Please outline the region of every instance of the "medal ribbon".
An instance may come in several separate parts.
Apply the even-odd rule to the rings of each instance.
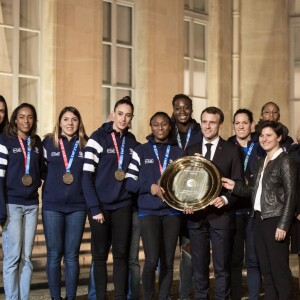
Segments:
[[[29,174],[30,164],[31,149],[30,144],[31,139],[30,136],[28,136],[27,141],[27,154],[25,148],[23,141],[19,135],[18,138],[18,139],[23,152],[24,158],[25,174]]]
[[[248,164],[248,163],[250,155],[254,146],[254,145],[253,141],[250,146],[246,155],[246,157],[244,161],[244,170],[245,172]]]
[[[116,139],[115,134],[114,132],[111,132],[112,139],[113,141],[117,156],[118,162],[118,169],[122,169],[123,160],[124,158],[125,142],[125,136],[122,137],[121,151],[119,153],[119,151]]]
[[[183,149],[180,136],[177,125],[176,128],[176,133],[178,145],[181,149],[182,147]],[[186,140],[185,146],[183,150],[185,150],[188,144],[191,134],[192,129],[193,128],[189,127]]]
[[[157,158],[159,165],[161,175],[165,169],[166,169],[169,156],[170,150],[170,145],[168,145],[166,151],[164,159],[163,166],[161,164],[159,158],[158,150],[156,145],[154,143],[153,145],[153,149]]]
[[[66,170],[66,173],[70,173],[71,166],[73,162],[75,154],[79,144],[79,140],[76,141],[73,148],[70,158],[69,162],[68,162],[66,153],[63,142],[62,138],[60,138],[59,141],[60,146],[63,157],[64,162]]]

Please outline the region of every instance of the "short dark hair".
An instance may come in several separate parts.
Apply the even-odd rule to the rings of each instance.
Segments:
[[[176,94],[173,98],[172,103],[173,108],[175,106],[175,102],[180,99],[184,99],[188,100],[189,103],[192,108],[193,102],[192,104],[192,99],[188,96],[184,94]]]
[[[239,109],[235,112],[235,113],[233,117],[233,124],[235,121],[235,117],[239,114],[245,114],[247,115],[250,122],[251,123],[253,123],[253,114],[250,110],[243,108]]]
[[[114,107],[114,111],[116,111],[117,106],[124,104],[126,104],[130,106],[132,110],[132,114],[134,111],[134,106],[131,100],[130,96],[126,96],[116,102]]]
[[[282,136],[283,136],[283,130],[284,132],[283,125],[279,122],[267,120],[263,121],[262,120],[259,124],[258,129],[259,136],[261,134],[263,129],[267,127],[269,127],[273,129],[277,136],[277,137]]]
[[[168,121],[171,126],[172,124],[171,119],[167,113],[163,112],[156,112],[150,119],[149,125],[151,126],[151,124],[154,118],[158,116],[160,116],[165,117]]]
[[[278,110],[279,116],[280,118],[280,110],[279,106],[274,102],[270,101],[266,103],[262,106],[261,111],[261,116],[262,116],[266,106],[271,104],[274,105],[277,110]]]
[[[222,111],[218,108],[213,106],[209,107],[208,107],[203,110],[200,117],[202,121],[202,116],[205,112],[209,114],[218,114],[220,117],[220,123],[221,125],[224,121],[224,115]]]

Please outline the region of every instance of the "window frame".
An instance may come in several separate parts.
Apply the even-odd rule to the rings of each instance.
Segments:
[[[111,4],[111,41],[104,41],[102,37],[102,50],[104,49],[104,45],[109,45],[111,49],[110,83],[104,83],[103,79],[101,84],[103,91],[103,119],[106,120],[110,111],[112,113],[115,102],[119,100],[118,93],[124,91],[129,91],[132,100],[134,99],[135,65],[135,37],[135,6],[133,1],[119,0],[103,0],[103,5],[105,1],[106,2]],[[117,42],[117,9],[118,5],[125,6],[131,8],[131,28],[132,44],[128,45]],[[131,49],[131,64],[130,77],[131,85],[127,86],[117,83],[117,48]],[[108,90],[109,99],[104,97],[104,89]]]
[[[8,103],[13,107],[18,106],[22,101],[31,102],[30,99],[20,99],[20,79],[33,79],[37,81],[37,99],[33,103],[38,112],[42,97],[42,73],[43,75],[42,65],[43,51],[42,53],[43,31],[43,24],[42,20],[43,6],[43,1],[38,0],[39,4],[39,13],[38,11],[39,23],[40,24],[39,29],[26,28],[20,25],[21,13],[20,7],[22,0],[12,0],[12,15],[13,25],[1,24],[0,23],[0,27],[12,29],[12,60],[11,58],[12,65],[11,72],[6,72],[0,71],[0,75],[7,76],[12,78],[11,99],[6,99]],[[38,75],[32,75],[24,74],[20,73],[20,41],[21,31],[35,33],[38,35],[38,60],[37,64],[38,70]]]
[[[190,96],[194,100],[195,106],[199,106],[201,111],[206,106],[208,98],[208,45],[209,19],[207,11],[208,5],[206,0],[206,7],[205,12],[196,12],[189,9],[184,8],[184,22],[189,22],[189,35],[188,40],[190,52],[188,56],[184,53],[184,93]],[[205,27],[204,35],[204,39],[205,45],[204,44],[205,58],[203,59],[193,57],[193,45],[194,24],[198,24]],[[202,96],[194,95],[194,68],[195,62],[204,63],[205,67],[205,78],[204,97]],[[188,79],[186,79],[185,71],[185,65],[188,60],[189,65],[188,72]],[[184,38],[184,42],[186,42],[186,38]]]

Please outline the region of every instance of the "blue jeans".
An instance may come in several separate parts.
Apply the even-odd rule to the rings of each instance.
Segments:
[[[61,295],[61,261],[64,256],[65,270],[66,294],[67,299],[75,299],[79,274],[79,253],[86,217],[86,211],[79,211],[70,213],[66,213],[51,211],[43,211],[43,222],[47,251],[47,263],[46,268],[48,280],[48,284],[51,296],[55,299],[60,299]]]
[[[245,258],[246,267],[247,271],[247,282],[249,298],[251,300],[255,300],[260,298],[261,278],[260,270],[258,260],[254,243],[254,219],[248,214],[237,214],[236,217],[236,232],[234,238],[231,265],[231,292],[230,296],[232,300],[241,299],[242,295],[242,271],[244,259]]]
[[[29,299],[30,287],[33,266],[31,260],[33,245],[36,232],[38,213],[38,205],[32,205],[28,206],[13,204],[7,204],[7,220],[3,228],[2,235],[2,244],[4,257],[3,262],[3,273],[4,287],[6,299],[14,300],[20,299],[22,300]]]
[[[137,300],[141,297],[139,297],[140,289],[140,272],[139,257],[140,235],[139,223],[138,216],[138,212],[134,211],[132,215],[132,226],[131,239],[129,255],[129,272],[127,300]]]

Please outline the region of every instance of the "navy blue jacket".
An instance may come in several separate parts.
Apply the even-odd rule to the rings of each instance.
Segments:
[[[244,175],[248,182],[251,184],[251,183],[253,179],[253,173],[257,168],[257,162],[258,158],[263,157],[265,157],[265,152],[260,146],[255,134],[251,134],[251,140],[247,143],[248,149],[253,141],[254,145],[253,148],[250,154],[246,169],[244,172]],[[241,209],[246,209],[244,208],[251,209],[252,207],[251,198],[244,198],[240,199],[236,202],[235,207]],[[228,140],[229,141],[233,143],[239,147],[241,154],[243,165],[244,167],[244,162],[246,158],[246,155],[243,149],[243,148],[238,142],[236,138],[236,135],[229,137]]]
[[[191,135],[187,145],[186,147],[187,132],[179,132],[179,137],[180,135],[181,143],[184,150],[187,146],[190,146],[198,142],[201,142],[203,137],[203,136],[200,125],[196,120],[192,119],[191,118],[191,122],[190,122],[192,130],[191,131]],[[175,138],[177,141],[176,125],[175,121],[172,125],[172,134]],[[174,121],[173,118],[172,121]]]
[[[179,212],[172,208],[160,198],[151,194],[151,184],[157,184],[161,175],[159,165],[157,158],[153,149],[154,140],[152,135],[147,137],[149,142],[138,146],[134,149],[131,162],[126,175],[126,189],[131,192],[139,194],[138,203],[138,208],[139,214],[154,215],[158,215],[162,216],[176,213],[177,215]],[[172,142],[169,156],[168,165],[173,161],[183,156],[184,154],[182,149]],[[155,143],[157,147],[161,164],[162,166],[168,144]]]
[[[9,136],[5,134],[0,134],[0,222],[4,223],[7,217],[6,210],[6,203],[24,205],[38,205],[38,189],[41,184],[41,171],[43,158],[42,155],[42,147],[40,137],[36,136],[35,144],[32,148],[30,160],[30,174],[32,177],[33,181],[32,185],[28,186],[23,185],[22,178],[25,173],[24,155],[18,139],[18,137]],[[27,141],[22,140],[27,154]]]
[[[116,140],[118,145],[119,153],[121,147],[122,139],[119,132],[113,131],[113,122],[109,122],[103,124],[99,129],[92,133],[85,150],[83,174],[83,189],[87,205],[91,216],[95,216],[104,210],[112,210],[131,205],[133,201],[133,195],[126,190],[124,181],[117,181],[114,176],[115,172],[118,168],[118,161],[117,156],[111,135],[111,132],[115,132]],[[126,174],[126,172],[131,159],[133,150],[138,144],[133,134],[127,131],[123,134],[125,137],[125,147],[123,164],[122,168]]]
[[[73,183],[68,185],[63,182],[63,176],[66,172],[66,170],[62,154],[60,147],[55,147],[53,140],[50,136],[47,136],[43,142],[44,157],[46,166],[46,172],[44,180],[42,195],[43,203],[42,209],[46,211],[54,211],[66,213],[86,210],[86,205],[83,193],[82,184],[83,154],[83,149],[77,148],[71,168],[71,172],[74,179]],[[65,149],[68,162],[70,158],[74,145],[77,140],[77,136],[68,141],[67,137],[61,136]]]

